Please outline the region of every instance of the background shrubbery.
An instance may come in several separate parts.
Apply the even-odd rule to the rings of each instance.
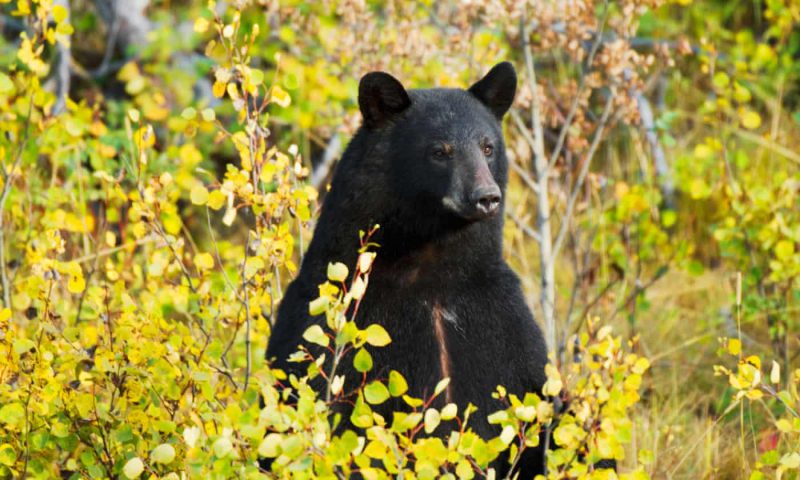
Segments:
[[[257,455],[274,457],[272,476],[386,476],[489,476],[488,463],[501,452],[517,453],[538,441],[539,430],[552,430],[551,478],[607,478],[611,472],[589,472],[580,459],[616,458],[628,478],[797,478],[800,459],[798,340],[800,296],[800,82],[800,4],[791,0],[747,1],[404,2],[0,0],[0,452],[0,477],[258,477]],[[430,399],[403,398],[413,412],[393,420],[373,416],[370,406],[405,394],[403,377],[392,375],[357,392],[343,392],[335,372],[319,372],[320,359],[298,352],[311,378],[322,375],[329,389],[318,397],[305,382],[269,369],[262,359],[277,303],[302,258],[331,169],[359,122],[355,97],[359,76],[373,69],[386,69],[413,86],[464,86],[504,58],[513,61],[521,74],[520,92],[505,129],[513,170],[506,208],[506,253],[520,275],[554,352],[545,393],[553,398],[515,398],[498,389],[508,408],[500,413],[427,408]],[[378,328],[359,331],[345,310],[362,295],[372,256],[364,252],[358,265],[333,264],[313,308],[328,315],[328,329],[308,331],[305,338],[365,370],[373,367],[369,352],[391,340]],[[331,433],[330,401],[352,394],[358,432]],[[478,439],[468,431],[471,415],[491,415],[502,433],[495,439]],[[443,422],[456,422],[458,433],[446,438],[427,437]],[[366,234],[352,246],[368,252]]]

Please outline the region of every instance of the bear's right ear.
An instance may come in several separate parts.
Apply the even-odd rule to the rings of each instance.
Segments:
[[[485,105],[489,108],[498,120],[501,120],[512,104],[515,96],[517,85],[517,77],[516,72],[512,64],[508,62],[503,62],[496,65],[480,80],[471,86],[468,91],[480,100]]]
[[[379,127],[393,116],[403,111],[412,104],[406,91],[400,82],[389,74],[382,72],[371,72],[362,77],[360,82],[358,99],[361,112],[363,116],[365,125],[371,128]]]

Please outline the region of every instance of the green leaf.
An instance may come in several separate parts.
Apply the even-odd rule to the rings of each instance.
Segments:
[[[381,347],[388,345],[392,341],[387,331],[381,326],[377,324],[372,324],[367,327],[366,332],[366,342],[371,345]]]
[[[384,384],[379,381],[373,381],[364,388],[364,396],[366,401],[371,404],[376,405],[383,403],[388,399],[390,395],[389,391]]]
[[[359,349],[354,358],[353,363],[356,370],[360,372],[367,372],[371,370],[373,365],[373,361],[371,355],[365,348]]]

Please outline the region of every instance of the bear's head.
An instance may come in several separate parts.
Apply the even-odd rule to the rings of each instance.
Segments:
[[[517,83],[516,73],[511,63],[505,62],[494,66],[487,75],[466,90],[445,88],[406,90],[399,81],[387,73],[373,72],[362,77],[359,88],[359,104],[364,120],[362,131],[373,138],[372,147],[388,171],[389,186],[395,194],[427,216],[447,216],[462,222],[471,223],[487,219],[501,212],[507,176],[507,161],[500,122],[513,102]]]

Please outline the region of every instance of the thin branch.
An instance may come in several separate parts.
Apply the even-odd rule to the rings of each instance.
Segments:
[[[104,54],[101,64],[95,69],[89,72],[89,75],[95,78],[103,76],[111,70],[111,62],[119,34],[121,23],[113,8],[109,15],[111,16],[111,21],[108,27],[108,32]]]
[[[514,172],[518,175],[525,185],[529,188],[534,192],[538,193],[538,186],[535,182],[530,176],[525,169],[520,166],[516,161],[512,160],[508,162]],[[515,122],[520,122],[521,120],[518,113],[514,110],[512,110],[512,116],[515,120]],[[524,136],[529,133],[525,130],[521,130],[523,135]]]
[[[517,226],[524,234],[530,237],[537,242],[541,244],[541,239],[540,235],[531,228],[526,222],[506,208],[505,213]]]
[[[572,218],[573,212],[579,193],[582,188],[591,163],[596,152],[600,144],[606,129],[613,105],[613,96],[609,95],[603,113],[596,129],[593,139],[571,193],[567,205],[566,210],[553,247],[553,257],[557,256],[563,243],[567,230]]]

